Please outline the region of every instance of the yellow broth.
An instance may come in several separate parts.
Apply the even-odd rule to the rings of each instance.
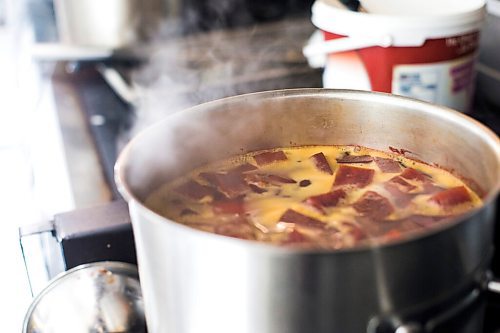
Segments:
[[[278,245],[306,248],[337,249],[355,246],[359,244],[384,242],[403,237],[441,224],[482,204],[481,199],[461,179],[442,169],[397,155],[357,146],[303,146],[254,152],[234,157],[196,169],[187,175],[164,185],[148,197],[146,205],[165,217],[194,228],[227,236],[270,243]]]

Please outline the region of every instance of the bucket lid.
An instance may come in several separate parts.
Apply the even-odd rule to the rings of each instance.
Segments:
[[[470,32],[479,31],[485,15],[485,0],[414,0],[410,1],[392,0],[365,0],[361,2],[368,12],[358,12],[350,11],[335,0],[316,0],[312,8],[312,23],[320,29],[340,35],[355,37],[372,37],[380,40],[389,37],[392,46],[421,46],[428,39],[435,39],[461,35]]]

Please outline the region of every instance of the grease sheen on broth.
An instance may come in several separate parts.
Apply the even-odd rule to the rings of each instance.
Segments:
[[[158,213],[174,221],[202,230],[232,237],[265,242],[278,245],[304,248],[335,249],[352,247],[360,244],[379,243],[402,238],[445,223],[455,217],[483,204],[481,200],[462,180],[445,170],[397,155],[357,146],[304,146],[260,151],[237,156],[201,167],[178,179],[164,185],[147,198],[146,205]]]

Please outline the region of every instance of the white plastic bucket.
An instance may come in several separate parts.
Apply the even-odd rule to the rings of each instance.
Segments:
[[[345,88],[371,90],[398,94],[448,106],[463,111],[469,110],[472,102],[479,34],[485,14],[485,0],[365,0],[361,2],[368,12],[350,12],[337,1],[331,0],[317,0],[312,7],[312,23],[324,32],[324,40],[319,43],[313,43],[304,47],[304,53],[308,58],[328,53],[323,80],[326,88]]]

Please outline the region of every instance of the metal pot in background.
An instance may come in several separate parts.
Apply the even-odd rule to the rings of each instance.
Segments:
[[[142,295],[136,266],[120,262],[96,262],[94,263],[81,265],[61,274],[52,280],[48,286],[35,298],[27,312],[23,326],[23,333],[61,333],[72,332],[76,333],[97,332],[146,332]]]
[[[59,36],[62,43],[82,47],[96,47],[112,49],[117,49],[130,47],[146,40],[154,35],[162,18],[166,16],[165,9],[166,2],[161,0],[108,0],[104,1],[98,0],[55,0],[55,9]]]
[[[436,332],[446,319],[457,315],[479,301],[492,251],[494,201],[500,188],[500,145],[498,137],[484,126],[466,116],[445,108],[407,98],[369,92],[306,89],[258,93],[210,102],[171,116],[137,136],[123,151],[116,165],[116,178],[119,189],[128,201],[134,232],[149,332],[292,333],[318,332]],[[160,216],[144,205],[145,198],[162,184],[208,162],[251,151],[276,147],[331,144],[356,144],[387,151],[389,146],[410,150],[415,158],[436,163],[474,180],[484,191],[484,206],[451,223],[396,243],[328,252],[288,249],[206,233],[179,224]],[[455,329],[440,332],[480,332],[481,319]]]

